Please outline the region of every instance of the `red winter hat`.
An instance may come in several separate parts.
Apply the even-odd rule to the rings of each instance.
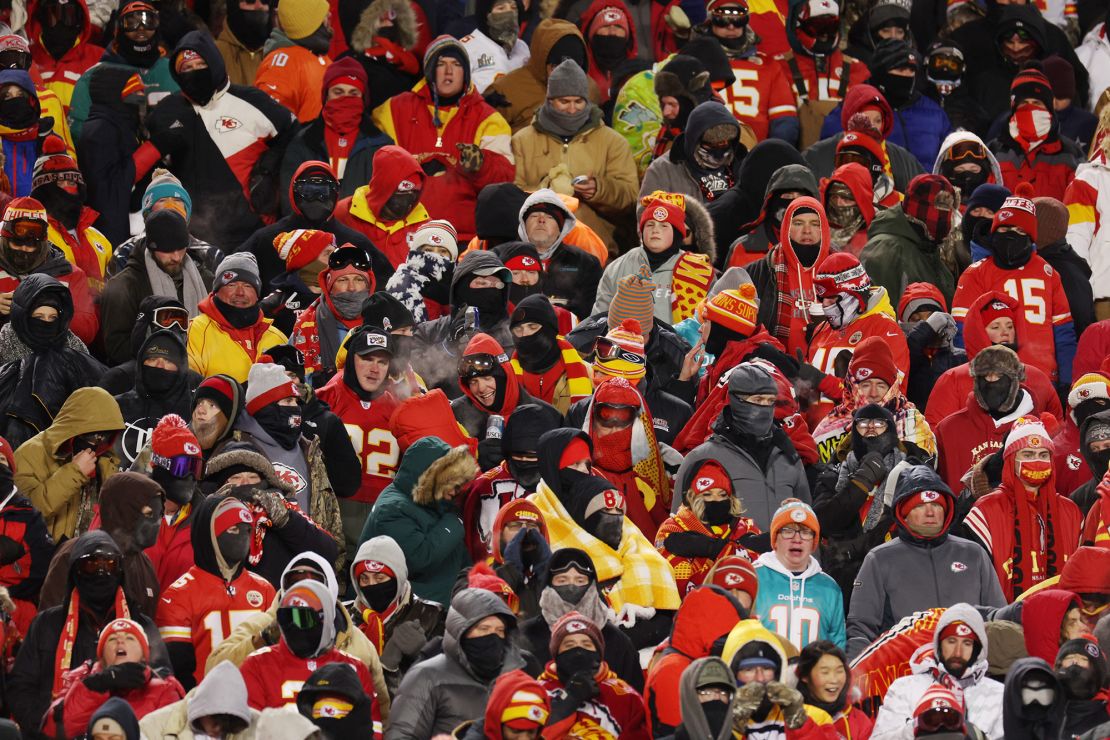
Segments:
[[[898,377],[898,371],[889,345],[876,335],[865,339],[858,344],[849,364],[848,376],[855,384],[871,378],[881,379],[891,386],[896,384]]]
[[[104,658],[103,654],[107,641],[112,634],[123,632],[133,635],[140,644],[144,661],[149,661],[150,653],[149,640],[142,626],[133,620],[126,618],[120,618],[114,620],[104,627],[99,636],[97,647],[97,657],[103,662]]]
[[[611,26],[616,26],[622,28],[625,32],[626,37],[630,36],[630,26],[628,17],[626,11],[620,6],[614,4],[603,7],[600,11],[596,13],[585,35],[590,38],[600,29]]]
[[[182,455],[199,457],[202,453],[197,439],[183,418],[176,414],[166,414],[158,423],[152,433],[151,446],[154,455],[166,458],[171,458]]]
[[[708,577],[707,583],[726,589],[739,589],[750,595],[754,604],[758,591],[758,578],[753,565],[748,558],[740,555],[729,555],[718,560]]]
[[[690,483],[689,488],[695,495],[701,495],[712,489],[722,489],[731,495],[733,491],[732,481],[726,470],[717,462],[713,460],[707,460],[700,468]]]
[[[212,522],[213,536],[218,537],[233,527],[243,524],[250,528],[253,524],[253,517],[249,509],[241,502],[233,498],[226,498],[216,506]]]
[[[519,611],[519,598],[505,580],[501,578],[484,562],[479,562],[468,571],[467,582],[469,588],[481,589],[492,592],[504,601],[511,611],[515,614]]]
[[[964,638],[970,638],[979,643],[979,639],[974,630],[969,625],[962,621],[954,621],[941,630],[937,638],[938,643],[952,636]]]
[[[1019,185],[1017,189],[1018,194],[1007,198],[1000,209],[995,213],[991,227],[991,233],[995,233],[1002,226],[1018,227],[1026,233],[1035,244],[1037,240],[1038,224],[1036,214],[1036,207],[1030,197],[1024,197],[1023,188]]]
[[[576,611],[571,611],[560,617],[551,628],[551,639],[549,645],[549,650],[553,660],[558,655],[559,647],[566,636],[576,634],[586,634],[592,641],[599,655],[604,655],[605,643],[600,628],[589,618]]]
[[[278,234],[273,241],[273,245],[278,255],[286,264],[287,270],[291,272],[297,271],[313,262],[328,246],[335,246],[335,235],[329,232],[309,229],[298,229]]]
[[[818,264],[813,285],[818,298],[830,297],[840,293],[863,294],[871,287],[871,280],[858,258],[848,252],[836,252],[828,255]],[[866,298],[860,302],[866,305]]]
[[[644,208],[639,221],[639,230],[642,235],[644,227],[649,220],[670,224],[676,233],[679,239],[684,239],[687,234],[684,207],[668,200],[660,198],[655,198],[644,204]]]
[[[922,490],[909,496],[904,499],[898,504],[897,517],[900,521],[904,521],[906,517],[913,509],[922,504],[927,503],[936,503],[944,507],[946,514],[951,509],[951,503],[948,495],[940,491],[926,490]]]
[[[356,580],[364,573],[381,573],[391,578],[397,578],[395,573],[387,564],[374,560],[366,559],[355,562],[353,575]]]
[[[36,189],[45,184],[54,183],[68,184],[74,187],[84,185],[84,178],[74,158],[69,154],[64,140],[58,135],[52,133],[47,135],[42,144],[42,153],[35,162],[32,175],[32,190]]]
[[[999,300],[993,300],[986,303],[981,310],[982,322],[984,327],[988,326],[995,320],[1002,317],[1009,318],[1012,322],[1015,318],[1015,312],[1013,306]]]
[[[9,442],[4,438],[0,436],[0,454],[5,460],[10,471],[14,474],[15,470],[14,452]]]
[[[327,67],[324,73],[322,89],[325,100],[330,88],[337,84],[348,84],[356,87],[365,95],[368,85],[367,75],[361,63],[353,57],[346,57],[333,62]]]
[[[939,683],[933,683],[923,694],[915,707],[913,715],[915,727],[918,723],[920,717],[931,710],[949,710],[963,716],[962,703],[952,690]]]
[[[559,465],[560,469],[569,467],[571,465],[586,459],[592,459],[592,451],[590,445],[581,436],[576,436],[566,446],[560,456]]]

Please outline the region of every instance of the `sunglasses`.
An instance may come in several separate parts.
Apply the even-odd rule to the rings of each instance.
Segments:
[[[31,61],[31,56],[29,53],[17,50],[5,50],[0,53],[0,68],[7,69],[18,69],[25,70],[29,69]]]
[[[179,455],[171,457],[165,457],[154,454],[151,459],[152,464],[168,471],[171,476],[178,479],[185,479],[191,477],[198,479],[202,478],[203,462],[201,458],[188,455]]]
[[[367,272],[371,270],[372,266],[371,262],[365,251],[357,247],[351,246],[345,246],[334,251],[329,255],[328,262],[329,269],[334,270],[338,270],[352,266],[359,270]]]
[[[600,360],[613,360],[618,359],[639,365],[646,365],[646,356],[631,352],[624,348],[618,343],[607,337],[599,337],[595,343],[595,357]]]
[[[496,357],[490,354],[474,354],[465,356],[459,359],[457,370],[459,377],[463,379],[468,379],[476,377],[492,375],[497,367],[500,365]]]
[[[295,181],[293,188],[294,193],[300,200],[308,202],[315,201],[328,201],[333,199],[337,196],[339,188],[338,182],[330,178],[324,177],[310,177]]]
[[[157,326],[164,329],[170,329],[176,327],[184,331],[188,330],[189,317],[187,309],[168,306],[154,309],[152,317],[152,323]]]
[[[749,21],[749,14],[747,10],[737,7],[715,10],[711,15],[711,21],[713,25],[720,28],[733,27],[743,27],[748,25]]]
[[[1023,28],[1017,28],[1011,32],[1002,36],[1002,41],[1007,42],[1012,40],[1016,37],[1019,41],[1027,42],[1031,40],[1031,35],[1029,31]]]
[[[638,406],[619,404],[598,403],[595,407],[594,418],[599,425],[606,428],[625,428],[632,425],[640,410]]]
[[[47,225],[41,221],[33,220],[17,220],[4,223],[0,233],[4,237],[19,244],[26,244],[44,240],[47,236]]]
[[[916,730],[928,733],[934,733],[942,731],[949,731],[954,732],[963,730],[963,717],[961,713],[953,709],[944,707],[931,709],[925,712],[917,718]]]
[[[120,24],[124,31],[134,31],[144,28],[151,31],[159,29],[159,15],[155,12],[144,10],[129,13],[120,19]]]
[[[119,559],[113,556],[95,553],[78,559],[76,566],[79,573],[89,576],[100,575],[114,575],[118,573],[120,564]]]
[[[288,622],[293,626],[301,630],[311,630],[322,624],[323,620],[323,616],[321,612],[308,607],[298,606],[293,606],[289,607],[281,607],[280,611],[285,612]]]

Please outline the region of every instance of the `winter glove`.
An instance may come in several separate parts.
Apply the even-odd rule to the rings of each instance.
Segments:
[[[777,681],[771,681],[766,684],[765,688],[767,697],[772,703],[782,708],[786,728],[790,730],[796,730],[804,724],[807,718],[804,708],[804,700],[800,692]]]
[[[484,155],[480,147],[477,144],[460,142],[455,144],[459,152],[459,168],[469,174],[476,174],[482,167],[484,160]]]
[[[816,387],[828,376],[823,372],[813,365],[806,362],[801,349],[795,351],[798,364],[797,378]]]
[[[119,691],[138,688],[144,686],[147,681],[147,667],[141,663],[135,662],[129,662],[112,666],[86,677],[83,681],[84,685],[92,691],[103,692]]]
[[[538,530],[526,528],[522,528],[506,547],[503,553],[505,561],[516,567],[519,573],[524,574],[530,566],[534,572],[540,572],[551,556],[551,551],[549,545]],[[535,548],[529,551],[524,551],[524,544],[529,542],[533,543]],[[497,536],[496,532],[491,536]]]
[[[286,301],[286,297],[283,291],[277,290],[272,292],[262,299],[258,304],[263,316],[270,318],[275,317],[282,309],[285,305]]]
[[[477,315],[477,309],[472,310],[463,303],[458,312],[451,320],[448,327],[448,340],[459,345],[465,344],[479,329],[478,323],[481,317]]]
[[[737,690],[733,712],[733,729],[745,730],[748,722],[763,700],[765,692],[764,684],[754,681],[742,686]]]
[[[281,493],[272,489],[256,489],[252,496],[252,502],[263,509],[275,527],[281,528],[289,521],[289,510],[286,505],[286,501]]]
[[[931,314],[925,321],[938,337],[947,345],[951,344],[955,337],[957,328],[953,317],[947,313],[938,311]]]
[[[280,640],[281,636],[280,628],[275,618],[275,620],[262,631],[260,636],[265,645],[272,646],[277,644]]]
[[[485,102],[494,108],[509,108],[511,105],[510,101],[505,97],[503,93],[495,91],[489,91],[484,96]]]
[[[23,544],[13,539],[6,536],[0,536],[0,565],[8,565],[18,560],[26,554],[26,550]]]
[[[621,628],[628,629],[634,626],[638,620],[651,620],[655,615],[655,609],[650,607],[642,607],[629,603],[625,603],[616,617],[616,625]]]
[[[497,466],[504,460],[504,456],[502,446],[502,440],[498,438],[488,438],[480,441],[477,446],[478,452],[477,461],[481,471],[487,471]]]
[[[745,360],[749,360],[753,357],[764,359],[773,364],[789,379],[793,379],[798,376],[800,364],[798,360],[783,351],[779,350],[769,343],[765,342],[760,344]]]
[[[387,670],[394,671],[398,669],[403,658],[416,656],[427,643],[427,636],[419,622],[415,621],[407,621],[401,623],[394,629],[381,654],[381,663]]]
[[[877,452],[869,452],[863,457],[856,472],[850,477],[850,481],[864,491],[868,492],[885,480],[890,471],[884,463],[882,455]]]
[[[673,533],[666,536],[663,542],[663,546],[667,551],[680,557],[695,558],[711,558],[715,559],[726,545],[727,541],[712,536],[690,531]]]

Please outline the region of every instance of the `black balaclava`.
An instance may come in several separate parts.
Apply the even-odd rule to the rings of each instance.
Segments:
[[[155,544],[160,530],[164,507],[161,497],[156,495],[150,498],[148,502],[152,509],[150,516],[139,515],[135,524],[135,529],[132,535],[132,540],[136,549],[143,550]]]
[[[151,478],[163,488],[167,498],[179,506],[183,506],[189,503],[192,499],[195,491],[196,481],[192,475],[182,478],[176,478],[167,470],[159,466],[152,466]]]
[[[234,568],[245,560],[249,554],[252,531],[250,527],[240,524],[236,535],[227,530],[216,537],[216,543],[221,555],[228,566]]]
[[[980,404],[992,417],[1000,418],[1011,412],[1016,405],[1016,401],[1010,401],[1013,395],[1013,387],[1019,383],[1016,379],[1005,376],[996,381],[989,381],[982,377],[973,378],[973,387],[976,397]]]
[[[549,51],[546,64],[555,68],[566,59],[571,59],[583,70],[589,71],[589,62],[585,45],[581,37],[568,33],[559,38]]]
[[[709,354],[715,357],[720,357],[729,342],[736,341],[742,341],[748,338],[748,337],[719,323],[711,322],[710,331],[705,343],[705,351]]]
[[[333,35],[333,31],[327,27],[322,23],[312,34],[306,37],[293,40],[298,45],[308,50],[319,57],[326,54],[330,46]]]
[[[317,669],[306,681],[297,699],[297,709],[300,714],[313,722],[327,740],[344,740],[348,738],[372,737],[374,724],[371,699],[362,688],[356,673],[342,663],[329,663]],[[314,713],[314,707],[322,700],[330,697],[341,698],[352,706],[346,714],[324,711]]]
[[[120,23],[117,27],[115,39],[116,49],[120,56],[131,65],[145,69],[149,68],[162,56],[160,47],[161,39],[159,32],[155,30],[151,38],[145,44],[138,44],[127,36]]]
[[[214,77],[213,69],[207,68],[202,68],[184,72],[173,72],[173,78],[178,84],[182,92],[193,102],[201,106],[207,105],[222,83],[218,84]],[[170,61],[171,68],[175,65],[177,54]]]
[[[315,224],[324,224],[331,218],[338,201],[339,183],[330,173],[320,168],[304,170],[294,181],[292,188],[293,205],[306,219]]]
[[[596,650],[590,650],[586,648],[576,647],[559,653],[555,658],[556,673],[560,681],[565,685],[569,682],[571,678],[580,675],[591,677],[596,676],[601,664],[601,654]]]
[[[83,183],[79,185],[77,193],[70,193],[60,188],[57,183],[50,182],[41,185],[33,190],[31,195],[44,205],[49,215],[56,219],[67,229],[72,230],[76,228],[85,203],[86,187]]]
[[[893,415],[887,408],[874,404],[869,404],[857,410],[853,417],[853,424],[851,433],[852,449],[856,456],[857,461],[862,460],[865,455],[871,452],[876,452],[884,456],[898,447],[898,439]],[[862,419],[881,419],[887,422],[887,428],[884,433],[876,437],[865,437],[858,432],[855,427],[855,422]]]
[[[419,203],[422,192],[422,188],[417,187],[402,191],[398,190],[393,193],[380,208],[380,217],[386,221],[398,221],[404,219]]]
[[[256,51],[262,48],[270,34],[272,23],[272,10],[268,8],[261,10],[252,10],[246,11],[239,8],[238,1],[227,4],[227,12],[226,21],[231,31],[238,40],[249,49]]]
[[[525,371],[530,373],[541,374],[552,368],[561,356],[561,350],[557,342],[558,322],[555,310],[546,295],[540,294],[527,297],[516,305],[510,320],[510,328],[525,323],[535,322],[541,325],[541,329],[531,335],[515,338],[516,357]]]
[[[491,681],[499,675],[508,649],[507,639],[492,633],[478,637],[462,637],[459,642],[462,651],[473,674],[481,680],[487,682]]]
[[[728,405],[731,416],[732,428],[737,432],[759,439],[765,438],[772,433],[775,406],[761,406],[744,401],[742,396],[761,394],[778,394],[774,380],[766,370],[753,365],[742,364],[731,371],[728,383]]]
[[[138,365],[143,391],[151,398],[163,396],[174,388],[187,371],[187,358],[179,340],[170,336],[168,331],[164,336],[151,337],[144,346]],[[163,357],[177,365],[178,370],[168,370],[143,364],[145,360],[154,357]]]
[[[1104,475],[1110,465],[1110,448],[1094,451],[1090,446],[1095,442],[1110,439],[1110,424],[1103,415],[1096,419],[1087,421],[1086,417],[1079,424],[1082,436],[1083,454],[1094,475],[1099,478]],[[1079,404],[1075,409],[1075,414],[1078,420],[1080,407],[1094,403],[1093,400]],[[1102,401],[1105,399],[1096,399]]]
[[[974,216],[970,215],[970,208],[963,214],[960,229],[966,245],[970,246],[973,240],[982,244],[984,235],[988,234],[993,217]]]
[[[964,200],[969,199],[976,188],[986,182],[991,174],[991,166],[987,156],[980,157],[965,157],[957,161],[947,158],[942,162],[940,174],[944,175],[959,191]],[[956,166],[965,164],[977,164],[980,168],[979,172],[963,171],[955,171]]]
[[[117,570],[116,574],[99,573],[91,575],[82,574],[79,570],[75,570],[74,578],[81,603],[90,607],[96,611],[102,612],[110,608],[114,601],[117,591],[121,584],[122,570]],[[98,547],[89,555],[98,556],[109,556],[121,561],[121,555],[118,550],[114,551],[108,548]]]
[[[24,90],[25,94],[16,96],[0,101],[0,124],[17,131],[28,129],[38,122],[41,114],[41,109]]]
[[[50,55],[57,61],[73,48],[81,34],[83,23],[81,18],[74,18],[68,23],[60,22],[54,25],[46,25],[45,17],[49,3],[43,3],[39,8],[39,20],[41,24],[41,42]],[[77,13],[63,13],[63,15],[72,15],[79,16],[83,14],[77,3],[73,3]],[[62,5],[54,1],[53,5]]]
[[[276,402],[271,403],[265,406],[253,415],[258,424],[284,449],[291,450],[297,445],[301,436],[301,430],[303,418],[303,411],[302,404],[298,401],[295,406],[281,405]]]
[[[1005,232],[997,232],[991,233],[986,244],[990,249],[998,266],[1007,270],[1019,269],[1029,262],[1033,254],[1033,242],[1029,235],[1012,230]]]
[[[585,530],[615,551],[619,551],[623,535],[623,527],[624,515],[619,513],[599,511],[587,518]]]
[[[26,337],[21,336],[20,332],[16,332],[17,336],[28,346],[34,350],[41,350],[58,347],[63,341],[69,325],[63,309],[63,302],[55,290],[42,290],[36,297],[26,313]],[[43,306],[50,306],[59,311],[58,319],[52,322],[32,317],[33,310]]]
[[[394,602],[398,593],[398,583],[395,577],[381,583],[365,586],[357,585],[358,590],[363,600],[374,612],[382,613]]]
[[[562,426],[562,420],[557,411],[546,405],[524,404],[516,407],[506,420],[502,442],[502,449],[510,475],[520,485],[529,491],[534,491],[539,482],[541,475],[538,459],[534,462],[524,462],[514,459],[512,455],[521,455],[538,456],[538,441],[540,436],[546,432]]]
[[[1098,643],[1086,638],[1077,638],[1066,641],[1060,648],[1056,657],[1055,672],[1069,700],[1086,701],[1093,699],[1107,684],[1107,669],[1104,657]],[[1089,667],[1073,665],[1061,669],[1060,664],[1065,657],[1074,654],[1079,654],[1087,659]]]
[[[293,624],[290,607],[282,607],[277,610],[277,621],[283,637],[291,652],[301,658],[310,658],[317,654],[323,634],[324,626],[324,618],[322,614],[313,627],[305,629],[300,628]]]
[[[506,316],[507,285],[501,289],[493,288],[471,288],[469,283],[476,276],[472,275],[463,279],[454,289],[453,302],[456,307],[464,305],[478,309],[480,320],[483,326],[491,326]]]
[[[570,487],[565,496],[564,506],[576,524],[614,550],[619,550],[623,532],[623,513],[606,512],[604,508],[587,515],[591,503],[598,495],[616,488],[611,482],[599,476],[581,475]]]

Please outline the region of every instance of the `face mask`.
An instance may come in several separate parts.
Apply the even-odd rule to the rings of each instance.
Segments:
[[[261,310],[258,304],[243,308],[235,307],[221,300],[221,299],[213,295],[213,302],[220,313],[234,329],[244,329],[257,323],[261,316]]]
[[[848,206],[827,206],[826,210],[831,226],[844,227],[855,225],[857,221],[861,218],[860,210],[857,205],[853,204]]]
[[[502,316],[505,312],[506,293],[504,289],[492,288],[472,288],[468,286],[456,292],[456,299],[460,305],[464,304],[478,309],[480,320],[487,320],[491,322]]]
[[[730,165],[733,159],[734,153],[731,147],[727,148],[719,147],[708,147],[700,143],[695,149],[694,158],[698,165],[706,169],[713,170],[718,170],[726,167]]]
[[[882,86],[884,94],[890,104],[894,109],[898,109],[910,102],[914,94],[916,82],[916,75],[904,77],[888,73],[883,81]]]
[[[623,532],[623,514],[619,514],[602,511],[594,514],[589,518],[593,520],[592,526],[587,526],[588,532],[615,551],[620,549]]]
[[[323,621],[318,619],[312,628],[302,629],[292,624],[291,607],[280,607],[277,613],[277,620],[282,636],[291,652],[298,657],[305,659],[310,658],[322,651]]]
[[[241,524],[237,535],[227,532],[217,536],[217,545],[224,560],[229,566],[234,566],[244,561],[249,553],[251,534],[250,528]]]
[[[1018,477],[1022,482],[1031,487],[1038,488],[1041,486],[1051,477],[1053,470],[1051,461],[1019,461],[1017,464],[1017,473]]]
[[[156,499],[151,503],[154,510],[152,516],[141,516],[137,523],[133,538],[136,549],[143,550],[155,544],[159,533],[163,508],[161,501]]]
[[[563,491],[570,491],[577,482],[582,478],[587,476],[587,474],[572,468],[561,468],[558,474],[561,487]]]
[[[300,440],[303,413],[299,404],[292,406],[285,406],[275,403],[271,403],[254,414],[254,418],[263,429],[282,447],[287,450],[292,450]]]
[[[356,132],[363,117],[365,106],[362,96],[345,96],[329,100],[323,104],[322,114],[326,126],[342,136],[351,134]]]
[[[506,459],[509,472],[513,479],[527,491],[534,492],[540,479],[541,475],[538,461],[523,462],[515,459],[510,456]]]
[[[495,634],[489,634],[479,637],[465,637],[460,640],[460,646],[470,668],[474,675],[481,680],[490,681],[499,674],[505,658],[507,647],[505,639]]]
[[[539,374],[544,372],[552,367],[559,356],[559,348],[553,335],[544,328],[531,335],[515,339],[518,360],[525,371]]]
[[[977,187],[986,182],[988,172],[986,162],[982,162],[980,172],[963,171],[950,173],[945,175],[953,185],[960,191],[961,195],[964,200],[968,199]]]
[[[192,500],[196,483],[194,477],[178,478],[171,475],[169,471],[162,467],[154,466],[151,473],[151,478],[162,487],[168,499],[179,506],[184,506]]]
[[[379,613],[386,611],[396,598],[398,591],[398,582],[394,577],[381,583],[358,587],[363,599],[372,611]]]
[[[987,412],[1000,412],[1009,410],[1003,408],[1009,399],[1013,384],[1015,380],[1005,377],[995,381],[988,381],[982,378],[974,378],[974,392],[980,404]]]
[[[518,37],[519,22],[517,10],[514,8],[508,11],[492,12],[487,15],[487,29],[492,40],[507,49],[511,49]]]
[[[565,684],[574,676],[583,675],[592,677],[596,675],[600,667],[601,659],[599,654],[594,650],[578,647],[561,652],[555,658],[557,676]]]
[[[322,24],[313,34],[307,37],[295,40],[296,44],[310,51],[316,55],[325,55],[329,49],[333,34],[332,30]]]
[[[791,239],[789,241],[792,249],[799,262],[804,266],[808,268],[814,265],[817,259],[820,249],[820,243],[816,243],[811,245],[803,245]]]
[[[341,318],[349,320],[359,317],[361,310],[363,304],[369,295],[368,290],[355,291],[336,294],[330,296],[332,304]]]
[[[54,59],[60,59],[74,47],[81,30],[79,26],[64,25],[60,23],[53,25],[46,25],[42,27],[41,39],[44,46]]]
[[[198,105],[203,106],[209,102],[216,91],[216,85],[212,78],[212,72],[208,67],[184,72],[179,72],[176,76],[181,91],[193,102]]]
[[[579,604],[589,589],[595,586],[591,583],[583,585],[568,585],[552,586],[548,587],[556,592],[563,601],[572,606]]]
[[[1038,105],[1025,103],[1018,106],[1011,117],[1009,123],[1009,132],[1012,138],[1020,144],[1027,152],[1044,141],[1050,133],[1052,122],[1052,113]]]
[[[712,526],[720,526],[728,523],[731,519],[731,500],[727,499],[722,501],[706,501],[704,504],[704,522]]]
[[[534,294],[542,293],[542,281],[532,285],[519,285],[514,283],[510,285],[508,289],[509,301],[514,306],[518,304],[525,298]]]
[[[764,438],[770,434],[774,418],[774,406],[761,406],[737,399],[730,394],[729,401],[729,407],[731,412],[734,430],[759,438]]]
[[[997,264],[1004,269],[1014,269],[1022,267],[1028,262],[1033,253],[1033,245],[1029,236],[1015,231],[997,232],[991,235],[991,247]]]
[[[1104,473],[1110,468],[1110,449],[1105,449],[1098,451],[1094,451],[1088,450],[1088,456],[1092,464],[1092,468],[1096,473],[1096,477],[1101,478]]]
[[[859,303],[857,299],[851,296],[843,295],[839,295],[834,305],[822,307],[826,317],[830,326],[835,329],[841,329],[850,324],[859,315]]]
[[[298,209],[305,218],[311,222],[321,224],[330,219],[334,211],[336,205],[336,201],[332,199],[321,201],[317,200],[302,202],[295,196],[294,201]]]
[[[33,348],[45,348],[55,343],[66,329],[65,322],[59,320],[51,322],[29,316],[27,323],[28,340],[27,344]]]
[[[421,190],[410,190],[403,192],[396,192],[390,196],[380,209],[380,214],[383,220],[395,221],[404,219],[420,201]]]
[[[1056,672],[1057,677],[1061,683],[1067,696],[1076,700],[1089,700],[1094,698],[1098,689],[1093,669],[1087,668],[1077,665],[1072,665]]]
[[[28,274],[41,264],[45,259],[47,252],[44,241],[36,250],[26,252],[16,249],[3,240],[4,258],[14,272],[19,275]]]
[[[238,8],[236,3],[234,10],[229,5],[227,20],[232,31],[238,40],[249,49],[254,50],[262,47],[270,33],[271,10],[263,9],[245,11]]]
[[[143,365],[140,372],[144,388],[150,395],[158,395],[163,394],[171,390],[177,382],[179,375],[178,371],[173,371],[155,367],[151,367]]]
[[[629,39],[624,37],[595,34],[589,42],[595,61],[602,70],[612,70],[622,62],[627,56]]]
[[[48,213],[68,229],[72,229],[76,227],[83,208],[85,193],[84,185],[79,186],[77,193],[70,193],[63,190],[54,183],[50,183],[36,188],[32,194],[45,206]]]
[[[710,737],[716,737],[724,726],[725,722],[728,717],[728,713],[729,703],[717,700],[707,702],[700,703],[700,706],[710,731]]]
[[[76,586],[82,602],[99,607],[105,607],[112,603],[119,587],[119,576],[100,575],[86,576],[77,575],[76,580]]]
[[[961,224],[961,230],[966,246],[971,244],[976,235],[981,224],[988,224],[992,222],[992,217],[981,217],[964,214]]]
[[[35,124],[39,119],[39,113],[25,95],[15,97],[0,101],[0,124],[17,131],[25,130]]]

